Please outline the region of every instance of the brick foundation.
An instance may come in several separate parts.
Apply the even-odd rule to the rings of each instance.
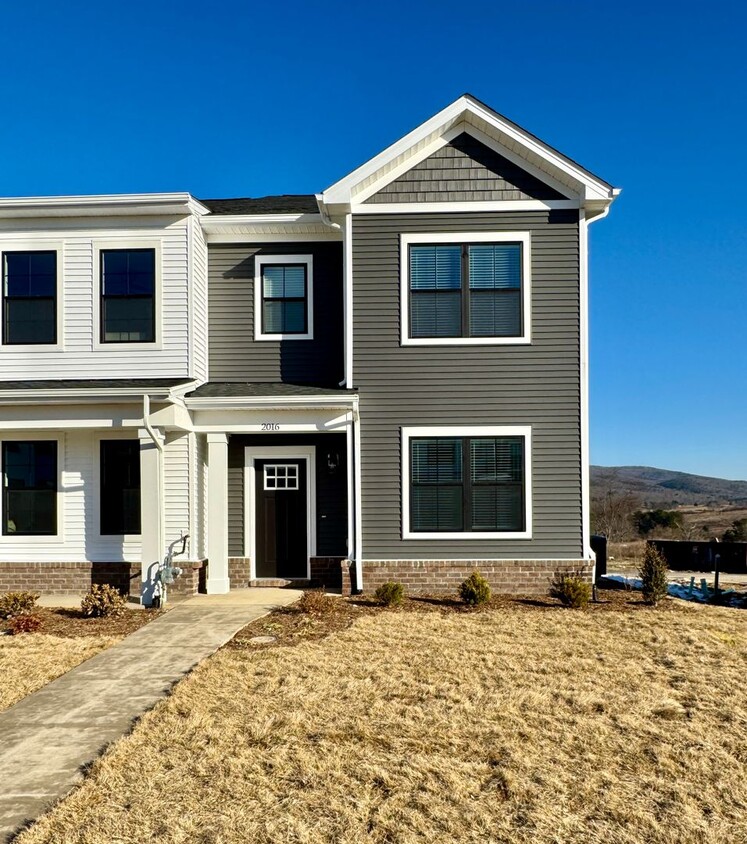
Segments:
[[[87,562],[16,563],[0,562],[0,593],[11,591],[34,591],[57,595],[82,595],[94,584],[106,584],[116,587],[122,594],[140,597],[141,563]],[[202,562],[181,563],[184,573],[169,588],[170,595],[191,595],[197,593],[200,574],[203,566]]]
[[[250,585],[250,558],[246,557],[228,557],[228,570],[231,589],[242,588],[248,588]]]
[[[388,581],[401,582],[408,593],[456,594],[460,583],[476,569],[486,578],[494,593],[543,595],[547,594],[553,576],[560,571],[581,571],[585,579],[592,581],[592,569],[586,560],[508,561],[461,560],[392,560],[388,561],[363,561],[363,592],[370,594],[379,586]]]

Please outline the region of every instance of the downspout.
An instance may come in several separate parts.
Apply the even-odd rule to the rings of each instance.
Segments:
[[[163,479],[164,445],[153,428],[150,421],[150,396],[147,394],[143,394],[143,426],[159,452],[157,489],[158,505],[158,522],[157,539],[159,552],[158,562],[161,563],[161,555],[164,550],[165,505],[163,491]]]

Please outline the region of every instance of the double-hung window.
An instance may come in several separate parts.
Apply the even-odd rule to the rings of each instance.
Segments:
[[[118,440],[101,440],[100,448],[100,535],[136,535],[141,533],[141,504],[140,447],[138,440],[116,439]]]
[[[32,345],[53,344],[57,343],[57,251],[20,251],[3,253],[3,345]]]
[[[530,317],[529,233],[476,233],[453,235],[401,234],[403,296],[402,300],[402,344],[480,344],[528,342]]]
[[[101,299],[100,338],[101,343],[153,343],[156,339],[156,250],[152,248],[137,249],[101,249],[100,254]]]
[[[7,535],[57,535],[57,488],[58,484],[57,455],[57,442],[53,440],[34,441],[2,441],[3,500],[2,534]]]
[[[404,538],[483,538],[487,537],[528,538],[530,534],[531,507],[529,469],[530,433],[528,428],[475,429],[453,428],[407,428],[403,430],[404,478]]]
[[[255,259],[255,340],[313,339],[312,255],[292,255],[274,256],[257,255]]]

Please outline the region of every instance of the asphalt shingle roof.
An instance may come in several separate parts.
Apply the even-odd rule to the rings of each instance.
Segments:
[[[247,397],[275,396],[279,397],[302,396],[324,396],[341,397],[355,395],[356,391],[339,388],[329,388],[281,383],[219,382],[209,382],[186,394],[187,398]]]
[[[318,213],[318,205],[314,194],[284,195],[251,198],[209,199],[198,200],[214,214],[219,215],[291,214],[296,213]]]

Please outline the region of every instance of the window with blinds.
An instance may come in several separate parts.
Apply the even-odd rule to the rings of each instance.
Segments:
[[[522,532],[526,525],[525,502],[525,439],[521,436],[499,437],[419,437],[410,439],[410,529],[414,532]]]
[[[307,264],[278,264],[277,263],[261,265],[262,295],[262,334],[306,334],[308,329],[307,286]]]
[[[433,244],[412,244],[409,248],[410,338],[498,337],[520,337],[523,331],[522,294],[522,242],[502,242],[498,243]]]

